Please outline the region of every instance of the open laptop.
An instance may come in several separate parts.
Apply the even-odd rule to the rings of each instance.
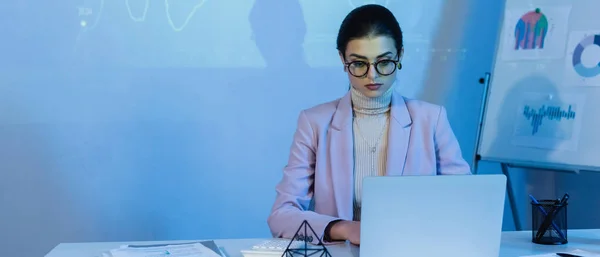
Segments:
[[[506,190],[506,177],[502,175],[442,175],[440,176],[396,176],[368,177],[363,180],[363,188],[361,222],[360,257],[393,256],[410,256],[445,257],[449,256],[474,257],[493,257],[499,255]]]

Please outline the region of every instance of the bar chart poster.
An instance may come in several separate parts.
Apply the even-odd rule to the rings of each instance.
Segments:
[[[600,86],[600,31],[575,31],[570,34],[567,50],[567,55],[565,59],[565,67],[566,71],[565,78],[565,84],[571,86]]]
[[[581,94],[560,94],[538,93],[529,93],[523,95],[522,99],[515,113],[515,122],[512,141],[512,144],[516,146],[538,148],[553,150],[557,150],[576,151],[578,147],[585,100],[585,95]]]
[[[507,10],[503,26],[502,41],[502,57],[504,61],[545,59],[558,59],[563,57],[568,34],[568,23],[571,7],[569,6],[561,6],[559,7],[544,7],[520,8]]]

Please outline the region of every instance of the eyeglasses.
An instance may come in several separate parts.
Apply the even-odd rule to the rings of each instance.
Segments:
[[[350,74],[356,77],[362,77],[366,75],[369,71],[371,64],[374,65],[376,71],[381,75],[385,76],[390,75],[395,72],[396,68],[398,64],[398,61],[386,59],[387,60],[380,60],[376,62],[371,63],[364,61],[358,61],[346,62],[346,66]]]

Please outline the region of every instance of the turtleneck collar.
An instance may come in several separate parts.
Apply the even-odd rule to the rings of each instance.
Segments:
[[[380,96],[376,97],[368,97],[363,94],[357,90],[353,87],[351,87],[351,98],[354,111],[359,113],[366,114],[372,114],[370,115],[385,113],[390,109],[392,94],[394,90],[394,86],[391,86],[387,91]]]

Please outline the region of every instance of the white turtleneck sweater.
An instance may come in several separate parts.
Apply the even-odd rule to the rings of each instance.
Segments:
[[[351,96],[353,108],[354,160],[354,220],[360,221],[362,188],[362,178],[369,176],[382,176],[386,174],[387,146],[387,140],[391,98],[393,91],[393,87],[380,96],[375,98],[368,97],[351,87]]]

